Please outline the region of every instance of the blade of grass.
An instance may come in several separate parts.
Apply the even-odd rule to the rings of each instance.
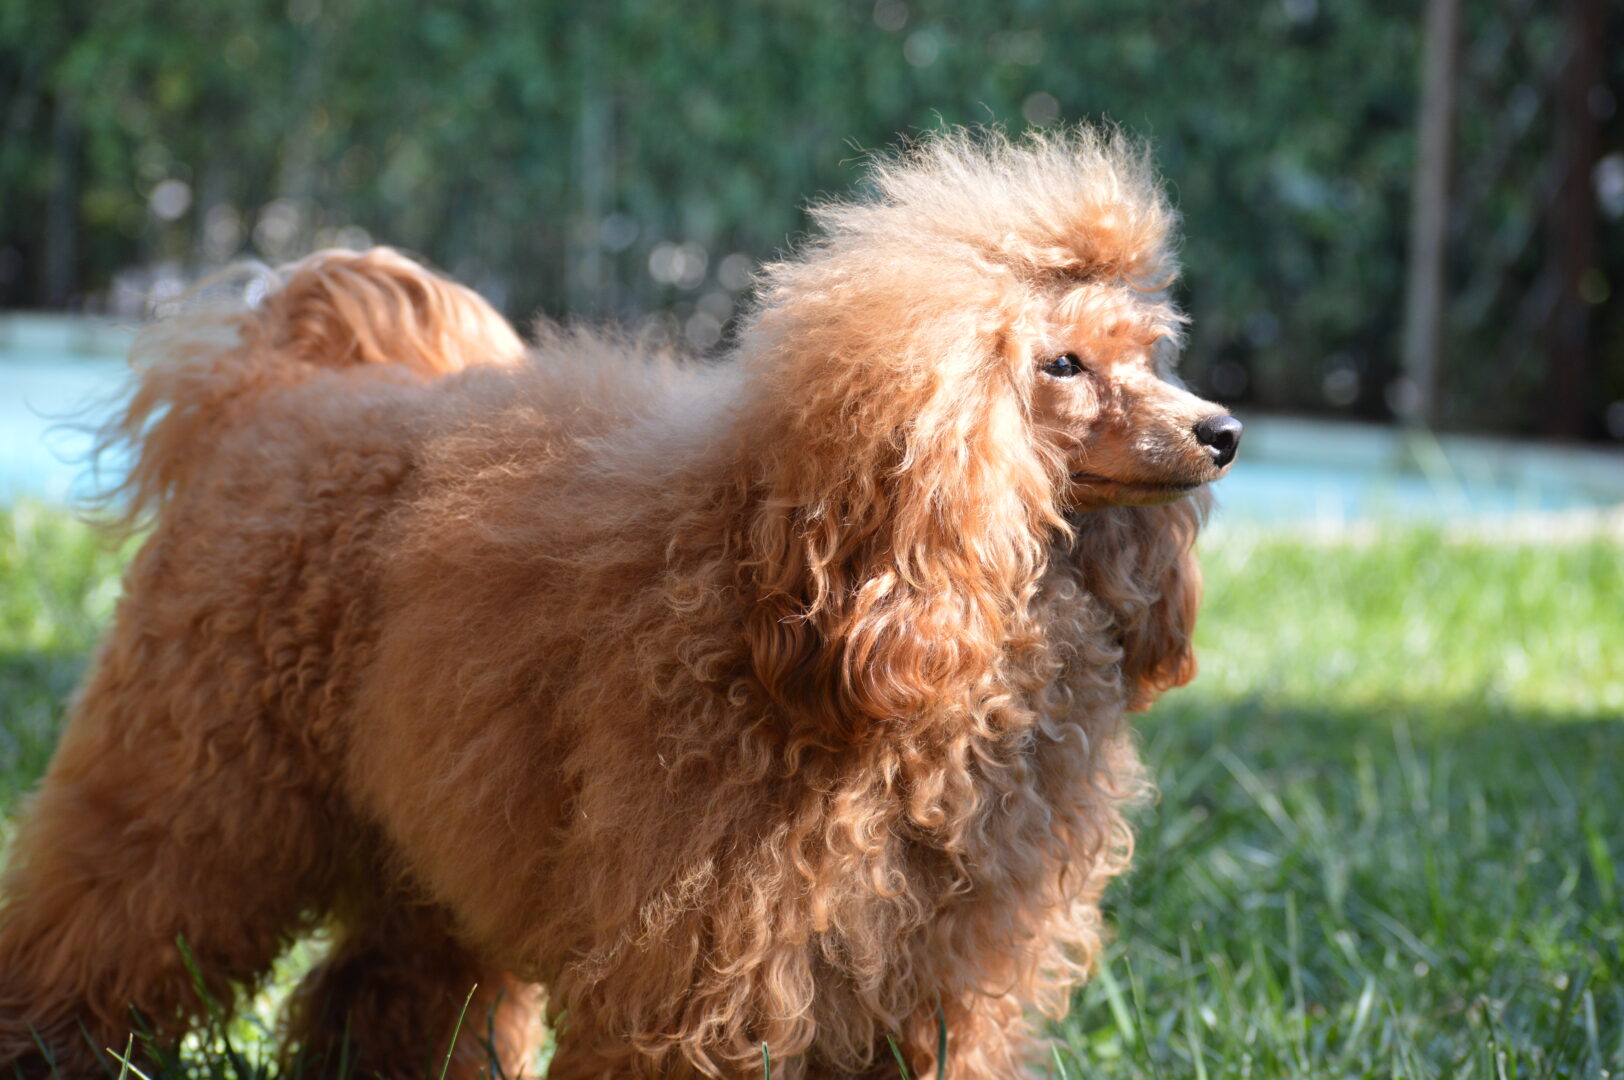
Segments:
[[[939,1002],[936,1010],[938,1022],[937,1060],[936,1069],[936,1080],[946,1080],[947,1074],[948,1046],[948,1033],[944,1010]]]
[[[887,1041],[899,1068],[902,1080],[912,1080],[908,1067],[900,1049],[894,1038],[888,1035]]]
[[[1562,1012],[1556,1034],[1552,1044],[1550,1054],[1540,1075],[1540,1080],[1549,1080],[1554,1075],[1557,1064],[1566,1047],[1581,995],[1588,985],[1591,974],[1587,969],[1579,978],[1570,981],[1562,1006]]]
[[[126,1054],[121,1057],[109,1047],[108,1052],[121,1062],[121,1078],[126,1077],[127,1073],[132,1073],[140,1080],[152,1080],[142,1070],[131,1061],[130,1048],[127,1044]]]
[[[34,1042],[49,1065],[51,1077],[55,1080],[61,1080],[60,1074],[55,1057],[47,1047],[34,1027],[30,1022],[29,1031]]]
[[[347,1011],[345,1017],[343,1039],[340,1049],[337,1080],[349,1080],[350,1074],[350,1056],[352,1045],[352,1015]]]
[[[1112,972],[1109,958],[1098,967],[1097,976],[1105,991],[1108,1006],[1119,1031],[1123,1034],[1125,1042],[1131,1044],[1137,1041],[1137,1027],[1134,1022],[1120,984]]]
[[[1160,1068],[1152,1052],[1148,1039],[1148,1025],[1143,1006],[1142,988],[1132,965],[1125,958],[1124,963],[1129,982],[1130,999],[1139,1033],[1139,1044],[1152,1076],[1159,1080],[1162,1075]]]
[[[1614,908],[1616,903],[1616,871],[1614,862],[1610,853],[1607,834],[1598,826],[1593,812],[1586,812],[1582,821],[1588,855],[1599,896],[1604,907],[1610,909]]]
[[[207,1013],[210,1028],[218,1034],[233,1072],[237,1080],[255,1080],[254,1072],[234,1046],[225,1021],[224,1012],[209,992],[200,969],[183,934],[177,934],[176,946],[193,983],[195,990]]]
[[[1207,1080],[1204,1049],[1192,977],[1185,979],[1184,1017],[1187,1042],[1195,1071],[1195,1080]],[[1179,937],[1180,955],[1183,970],[1188,973],[1195,971],[1188,939],[1181,933]]]
[[[1604,1064],[1600,1044],[1600,1034],[1593,993],[1587,989],[1583,996],[1587,1058],[1588,1067],[1596,1075],[1601,1075]]]
[[[478,988],[477,982],[470,989],[452,1031],[450,1040],[440,1073],[439,1080],[445,1080],[454,1053],[457,1040],[468,1008]]]
[[[1301,960],[1301,938],[1298,920],[1297,895],[1295,891],[1286,891],[1285,906],[1289,980],[1293,999],[1292,1020],[1293,1045],[1297,1056],[1297,1068],[1305,1076],[1310,1069],[1307,1043],[1308,1033],[1307,1007]]]
[[[81,1038],[94,1055],[104,1074],[110,1078],[113,1076],[113,1071],[107,1058],[90,1033],[81,1019],[76,1022]]]

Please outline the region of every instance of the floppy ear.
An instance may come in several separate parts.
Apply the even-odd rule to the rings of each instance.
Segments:
[[[998,332],[971,316],[941,314],[857,353],[839,348],[839,332],[784,338],[797,344],[773,357],[753,425],[760,433],[754,454],[758,491],[744,536],[748,641],[755,678],[794,719],[796,742],[832,745],[863,739],[879,725],[913,725],[983,711],[995,668],[1033,593],[1041,559],[1041,530],[1054,526],[1050,480],[1035,454]],[[814,341],[830,351],[815,353],[798,343]]]
[[[1134,711],[1146,711],[1163,691],[1189,683],[1198,670],[1192,638],[1202,589],[1202,577],[1192,546],[1209,498],[1203,492],[1173,504],[1120,511],[1129,516],[1132,539],[1125,548],[1132,562],[1127,571],[1138,599],[1127,605],[1119,630],[1123,652],[1122,669],[1128,692],[1128,707]]]

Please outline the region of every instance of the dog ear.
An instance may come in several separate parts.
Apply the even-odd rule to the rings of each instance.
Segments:
[[[1166,690],[1184,685],[1194,678],[1197,668],[1193,637],[1203,580],[1192,545],[1205,509],[1207,496],[1199,494],[1168,506],[1137,508],[1132,512],[1135,533],[1133,577],[1149,602],[1137,605],[1137,613],[1125,620],[1121,629],[1122,669],[1128,692],[1128,708],[1143,712]]]
[[[761,491],[749,520],[744,567],[754,604],[746,619],[754,677],[799,726],[795,741],[834,744],[862,739],[881,726],[911,725],[984,711],[996,667],[1033,593],[1041,562],[1043,531],[1054,525],[1050,479],[1036,456],[997,334],[962,314],[934,319],[881,350],[807,357],[776,365],[762,402]]]

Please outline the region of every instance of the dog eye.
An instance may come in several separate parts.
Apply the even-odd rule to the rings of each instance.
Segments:
[[[1056,378],[1069,378],[1081,374],[1085,370],[1080,360],[1075,354],[1067,353],[1055,358],[1042,368],[1043,373]]]

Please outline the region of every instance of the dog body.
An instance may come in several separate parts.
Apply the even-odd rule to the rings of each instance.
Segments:
[[[290,1040],[315,1056],[346,1054],[364,1074],[418,1077],[451,1048],[456,1075],[474,1077],[494,1052],[510,1077],[525,1071],[544,1005],[559,1034],[549,1077],[760,1076],[765,1043],[777,1078],[891,1076],[890,1037],[918,1076],[933,1076],[942,1026],[954,1078],[1013,1077],[1033,1052],[1027,1010],[1060,1011],[1099,947],[1098,895],[1132,849],[1122,809],[1143,787],[1124,713],[1194,674],[1189,639],[1200,581],[1191,556],[1203,484],[1228,464],[1206,431],[1224,416],[1168,380],[1168,211],[1139,154],[1089,132],[1038,144],[942,137],[879,169],[876,198],[822,209],[823,238],[768,271],[732,361],[709,366],[608,335],[544,328],[527,351],[483,301],[389,252],[323,254],[287,270],[260,309],[157,329],[122,433],[142,448],[128,488],[155,525],[127,574],[125,599],[12,850],[0,923],[0,1062],[93,1075],[96,1047],[123,1047],[132,1005],[163,1043],[193,1026],[203,1011],[177,936],[216,1003],[254,983],[295,933],[329,922],[336,943],[290,1004]],[[452,1023],[476,983],[465,1033],[450,1047]]]

